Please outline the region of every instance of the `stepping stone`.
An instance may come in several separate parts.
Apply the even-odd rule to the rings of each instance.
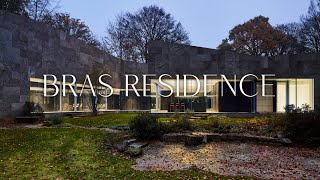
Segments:
[[[111,128],[113,129],[123,131],[129,131],[130,129],[130,127],[128,126],[122,125],[124,126],[119,125],[121,126],[115,126]]]
[[[140,142],[136,142],[131,144],[130,143],[129,147],[136,148],[143,148],[147,146],[148,144],[149,143]]]
[[[128,139],[130,140],[125,140],[128,145],[129,145],[136,142],[138,140],[134,139]]]

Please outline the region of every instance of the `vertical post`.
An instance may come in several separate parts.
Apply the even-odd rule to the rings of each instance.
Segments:
[[[108,108],[108,99],[109,98],[105,97],[105,107],[106,105],[105,109],[107,112]],[[106,89],[106,91],[107,91],[107,90]]]
[[[315,92],[314,94],[315,90],[315,86],[314,79],[312,79],[312,108],[311,106],[312,110],[315,110]]]
[[[77,112],[77,98],[78,97],[74,96],[74,112]],[[77,92],[77,86],[75,83],[75,92]]]
[[[62,112],[62,85],[60,81],[60,85],[59,96],[59,111]]]
[[[159,86],[160,85],[156,84],[156,111],[159,111],[160,108],[158,107],[160,106],[159,103]]]

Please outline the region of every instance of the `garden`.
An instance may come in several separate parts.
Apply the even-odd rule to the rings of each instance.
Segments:
[[[72,179],[76,178],[97,179],[111,178],[116,179],[139,179],[144,178],[169,179],[192,179],[197,178],[206,179],[231,179],[274,178],[278,177],[298,179],[310,177],[319,178],[320,155],[319,142],[320,116],[318,111],[312,111],[289,107],[287,114],[272,114],[249,118],[238,118],[215,115],[204,115],[200,116],[191,112],[182,114],[176,113],[166,116],[158,116],[150,114],[133,114],[112,113],[95,116],[71,116],[61,117],[53,116],[45,118],[41,123],[29,124],[18,124],[8,127],[3,126],[0,130],[0,157],[1,179]],[[287,141],[278,141],[282,139],[287,139]]]

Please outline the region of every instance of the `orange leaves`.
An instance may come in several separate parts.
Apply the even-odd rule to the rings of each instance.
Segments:
[[[238,52],[253,55],[262,55],[269,56],[279,54],[281,53],[278,50],[281,45],[287,41],[286,34],[279,30],[273,27],[269,22],[269,18],[262,16],[258,16],[248,21],[243,24],[238,25],[231,30],[229,36],[229,40],[231,41],[231,45],[232,49]]]

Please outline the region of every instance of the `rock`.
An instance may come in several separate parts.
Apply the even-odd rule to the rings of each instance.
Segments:
[[[284,138],[284,136],[282,132],[277,132],[277,138],[281,138],[280,139]]]
[[[129,131],[130,129],[130,127],[125,125],[118,125],[120,126],[115,126],[111,128],[113,129],[123,131]]]
[[[126,144],[130,145],[131,144],[136,142],[138,140],[134,139],[127,139],[129,140],[125,140]]]
[[[127,144],[123,143],[119,143],[121,144],[116,144],[115,147],[118,152],[124,152],[126,150],[127,146]]]
[[[130,146],[128,150],[128,151],[130,155],[130,156],[135,157],[137,157],[141,155],[142,153],[142,147],[138,147]]]
[[[219,141],[222,140],[222,135],[220,134],[214,133],[209,134],[205,135],[207,136],[207,142]]]
[[[166,142],[184,142],[185,140],[186,134],[182,133],[168,133],[170,134],[165,134],[162,138],[163,141]]]
[[[187,135],[185,139],[185,146],[195,146],[199,145],[203,143],[203,136],[197,135]]]
[[[102,145],[103,148],[108,150],[112,149],[112,143],[111,142],[107,142]]]
[[[143,148],[147,146],[149,144],[147,143],[141,142],[137,142],[135,143],[131,143],[133,144],[129,145],[129,147],[138,148]]]
[[[286,138],[281,138],[283,139],[279,139],[278,142],[284,145],[291,145],[292,143],[292,141],[290,139]]]

